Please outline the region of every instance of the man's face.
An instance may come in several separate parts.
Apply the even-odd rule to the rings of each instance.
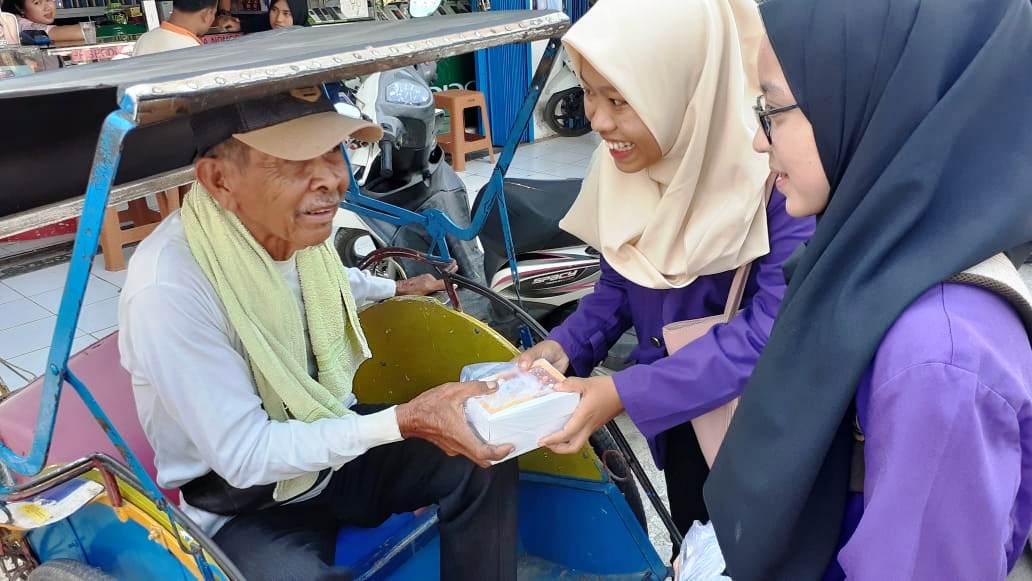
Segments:
[[[242,154],[206,160],[219,166],[216,173],[201,171],[206,158],[198,162],[198,177],[205,187],[223,207],[235,213],[260,244],[264,246],[275,260],[284,260],[297,251],[323,242],[331,235],[332,221],[349,183],[347,168],[340,149],[336,148],[319,157],[305,161],[289,161],[277,158],[241,144],[236,146]]]

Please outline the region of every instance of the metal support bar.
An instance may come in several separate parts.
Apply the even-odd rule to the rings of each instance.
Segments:
[[[215,577],[210,565],[204,556],[202,548],[182,531],[168,501],[155,482],[151,479],[140,461],[87,388],[70,370],[66,370],[65,378],[75,390],[107,436],[125,460],[138,480],[144,492],[155,505],[167,515],[171,527],[180,549],[194,557],[195,562],[205,581],[214,581]],[[117,500],[112,496],[112,503]]]
[[[519,142],[519,137],[525,133],[545,84],[557,58],[561,44],[559,38],[553,38],[549,42],[532,80],[531,86],[521,108],[494,170],[483,201],[468,227],[460,227],[443,212],[426,211],[417,213],[386,203],[363,194],[353,179],[341,207],[363,216],[397,225],[422,225],[430,235],[439,249],[446,247],[445,237],[449,235],[461,240],[473,240],[482,229],[495,205],[504,195],[503,181],[516,152]],[[503,230],[506,229],[507,216],[503,213]]]
[[[473,240],[483,228],[497,201],[499,214],[517,305],[523,305],[520,289],[520,276],[517,265],[504,189],[504,179],[518,147],[521,136],[525,133],[541,94],[559,54],[561,43],[560,38],[551,38],[546,48],[532,80],[530,88],[518,114],[494,169],[483,200],[467,228],[460,227],[445,213],[436,209],[430,209],[417,213],[386,203],[363,194],[353,178],[341,207],[365,217],[383,221],[397,226],[416,225],[422,226],[430,237],[431,241],[428,253],[431,257],[446,260],[451,258],[447,243],[449,235],[461,240]],[[529,348],[534,342],[529,329],[524,326],[520,331],[523,348]],[[342,146],[349,173],[354,176],[346,148]]]
[[[639,483],[643,489],[667,530],[675,547],[679,547],[683,539],[670,514],[634,452],[622,431],[614,420],[610,420],[605,426],[609,431]]]
[[[129,115],[121,109],[108,115],[102,126],[88,185],[85,206],[72,252],[71,264],[61,302],[47,365],[33,442],[28,454],[22,456],[0,443],[0,461],[17,473],[28,476],[37,474],[43,467],[52,439],[63,381],[91,268],[97,249],[108,197],[120,159],[124,138],[135,126]]]
[[[120,161],[122,148],[126,135],[136,127],[130,113],[135,107],[133,100],[126,96],[120,108],[106,117],[100,133],[86,193],[83,211],[71,256],[70,267],[62,297],[48,359],[34,437],[29,453],[23,456],[0,444],[0,461],[19,474],[32,476],[40,472],[46,460],[52,440],[62,388],[65,381],[72,385],[106,434],[128,463],[147,494],[168,517],[181,549],[192,554],[204,581],[215,581],[215,576],[200,546],[182,532],[167,500],[87,388],[68,368],[68,361],[93,261],[98,248],[101,230],[109,196]],[[0,488],[0,495],[7,493],[8,488]]]
[[[128,444],[114,426],[100,405],[92,395],[86,386],[69,369],[66,374],[66,380],[75,390],[89,411],[94,417],[104,432],[129,465],[134,474],[146,474],[146,471],[135,454],[130,448]],[[147,478],[140,481],[145,493],[155,502],[159,509],[164,510],[169,502],[151,479]]]
[[[83,195],[79,195],[41,207],[0,218],[0,238],[18,234],[71,218],[79,217],[85,204]],[[109,208],[159,192],[190,183],[195,180],[193,166],[191,165],[113,187],[108,197]]]

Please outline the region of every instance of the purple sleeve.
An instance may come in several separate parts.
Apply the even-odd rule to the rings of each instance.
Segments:
[[[766,343],[786,289],[782,265],[795,250],[813,234],[814,226],[813,218],[793,219],[784,212],[784,196],[777,192],[768,211],[771,252],[757,262],[756,282],[757,289],[748,305],[728,324],[716,326],[708,333],[672,355],[647,365],[636,365],[613,375],[622,402],[628,414],[642,433],[650,438],[712,410],[740,395]]]
[[[856,530],[837,558],[849,580],[913,579],[978,579],[1003,581],[1009,567],[1007,552],[1013,548],[1011,512],[1018,492],[1022,462],[1017,413],[999,394],[981,383],[974,373],[945,363],[928,363],[907,369],[872,389],[865,425],[865,452],[864,511]]]
[[[575,312],[549,334],[549,338],[558,342],[563,348],[570,360],[572,368],[576,375],[586,377],[606,356],[610,348],[631,325],[631,316],[625,286],[628,282],[619,275],[602,259],[601,264],[601,276],[592,293],[582,298]]]

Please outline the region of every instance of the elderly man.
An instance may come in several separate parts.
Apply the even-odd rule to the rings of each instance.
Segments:
[[[120,301],[122,363],[132,376],[138,412],[153,449],[161,486],[181,488],[183,509],[206,530],[249,579],[332,579],[336,531],[343,525],[376,526],[390,515],[438,503],[442,579],[515,579],[517,467],[513,461],[487,467],[508,454],[512,447],[488,447],[471,432],[461,412],[464,399],[490,389],[482,383],[450,384],[434,388],[406,404],[391,407],[357,403],[350,389],[355,371],[369,355],[344,269],[328,241],[332,219],[350,180],[339,144],[351,136],[371,142],[379,138],[378,127],[337,114],[318,89],[311,88],[211,110],[194,118],[197,186],[187,195],[181,212],[168,217],[134,253]]]

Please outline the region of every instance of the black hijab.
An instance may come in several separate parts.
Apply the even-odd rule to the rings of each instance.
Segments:
[[[789,579],[794,581],[818,579],[835,556],[846,499],[850,466],[852,405],[856,389],[888,328],[918,296],[935,284],[994,255],[1032,239],[1032,4],[1027,0],[769,0],[760,7],[767,31],[795,97],[812,125],[833,196],[807,249],[800,257],[768,344],[752,376],[704,491],[731,577],[738,581]]]
[[[259,14],[247,15],[241,19],[243,32],[247,33],[251,33],[267,31],[272,29],[270,22],[270,12],[273,5],[280,0],[270,0],[267,8],[263,13]],[[289,7],[294,21],[294,26],[308,26],[308,4],[307,0],[284,0]]]

